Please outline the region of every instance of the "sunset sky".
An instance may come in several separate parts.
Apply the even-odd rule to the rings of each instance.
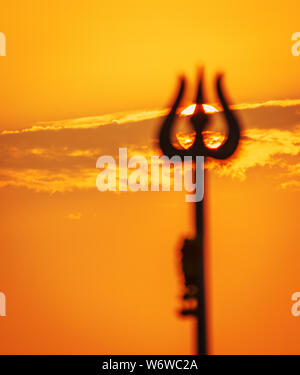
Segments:
[[[117,2],[64,0],[56,1],[13,0],[0,4],[0,29],[7,37],[7,57],[0,57],[0,235],[1,241],[0,290],[7,296],[7,317],[0,317],[0,354],[192,354],[194,350],[193,321],[179,316],[182,281],[179,268],[179,249],[183,239],[193,235],[193,206],[185,202],[185,192],[99,192],[96,187],[96,161],[101,154],[117,157],[119,147],[127,147],[130,155],[159,155],[156,135],[178,86],[178,75],[185,74],[189,82],[183,108],[193,103],[196,69],[204,64],[207,103],[218,107],[214,86],[215,73],[225,72],[224,84],[243,127],[240,147],[235,157],[226,162],[208,161],[207,166],[208,274],[209,328],[210,352],[218,354],[299,354],[300,319],[291,315],[292,294],[300,290],[299,218],[300,180],[300,58],[292,55],[292,33],[299,31],[300,1],[208,1],[121,1]],[[222,131],[224,126],[220,114],[212,114],[213,130]]]

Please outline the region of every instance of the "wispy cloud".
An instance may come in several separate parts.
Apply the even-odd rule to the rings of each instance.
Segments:
[[[300,127],[296,127],[290,130],[266,129],[249,129],[244,132],[240,147],[237,155],[225,162],[210,160],[207,165],[209,169],[222,176],[243,180],[247,177],[248,171],[256,167],[274,167],[279,168],[280,173],[276,174],[276,182],[283,188],[300,188]],[[6,167],[0,169],[0,187],[10,186],[23,187],[39,192],[53,193],[58,192],[70,192],[75,190],[96,189],[96,181],[99,171],[94,167],[99,154],[77,149],[73,151],[69,150],[65,158],[53,167],[49,168],[45,167],[29,168],[25,166],[19,168],[17,162],[13,168]],[[147,145],[128,145],[128,158],[135,155],[143,155],[149,162],[151,156],[158,155],[158,151],[151,142]],[[88,168],[78,164],[71,163],[66,167],[68,158],[75,158],[78,154],[79,158],[85,157],[93,167]],[[33,151],[38,155],[46,155],[48,150],[44,149]],[[49,152],[50,157],[55,159],[55,149],[51,148]],[[63,155],[59,149],[57,157],[60,161]],[[115,159],[118,160],[118,155],[114,154]],[[149,174],[149,184],[151,179]]]
[[[96,181],[99,171],[95,167],[96,159],[102,155],[113,155],[117,160],[119,147],[128,147],[128,157],[138,154],[144,156],[149,160],[150,156],[159,154],[155,137],[158,125],[155,119],[164,116],[167,110],[149,111],[123,113],[61,121],[41,123],[36,127],[13,131],[3,131],[0,137],[0,187],[12,186],[25,188],[38,192],[46,192],[50,193],[89,189],[96,189]],[[274,176],[277,184],[283,188],[300,188],[300,126],[294,125],[288,129],[252,127],[244,130],[238,153],[235,157],[223,162],[211,160],[207,163],[207,167],[221,176],[244,180],[250,170],[259,167],[272,167],[277,168],[279,172]],[[240,109],[279,106],[286,107],[300,105],[300,100],[282,100],[261,103],[240,105]],[[118,128],[116,141],[116,124],[129,124]],[[49,133],[38,130],[56,130]],[[106,126],[113,123],[114,127]],[[71,133],[67,129],[74,129]],[[68,131],[55,131],[64,129]]]
[[[286,156],[294,156],[295,162],[300,152],[300,127],[296,127],[292,130],[266,129],[251,129],[245,130],[237,156],[223,163],[211,161],[210,168],[216,169],[219,175],[236,177],[242,180],[246,179],[246,174],[249,169],[258,166],[262,167],[267,166],[276,166],[284,169],[292,167],[283,162]]]
[[[14,169],[0,169],[0,187],[12,186],[15,187],[23,187],[38,192],[46,192],[51,194],[58,192],[70,192],[77,189],[81,190],[86,189],[96,188],[96,182],[97,172],[95,169],[89,170],[78,170],[74,171],[69,169],[65,170],[55,171],[43,169],[24,169],[20,170]]]
[[[39,122],[33,126],[28,128],[13,130],[2,130],[0,134],[4,135],[9,134],[18,134],[31,132],[46,131],[57,131],[67,129],[89,129],[96,128],[102,126],[114,124],[120,125],[121,124],[138,122],[155,118],[164,117],[167,113],[168,109],[155,109],[151,110],[143,110],[128,112],[123,112],[97,116],[63,120],[55,121],[43,122]]]
[[[162,117],[166,115],[169,109],[163,109],[137,110],[136,111],[122,112],[102,115],[54,121],[39,122],[30,127],[22,129],[8,130],[8,129],[0,131],[0,135],[29,133],[43,131],[56,131],[68,129],[90,129],[113,124],[121,125],[122,124],[139,122]],[[296,106],[300,106],[300,99],[285,99],[281,100],[273,100],[256,103],[244,103],[232,105],[231,108],[237,110],[244,110],[268,107],[273,107],[284,108]],[[218,104],[214,104],[215,108],[219,108]]]
[[[82,215],[81,213],[70,213],[67,217],[69,218],[67,219],[74,220],[80,220],[80,219]]]
[[[300,105],[300,99],[284,99],[280,100],[272,100],[263,102],[255,103],[243,103],[230,106],[232,107],[230,108],[238,110],[249,109],[253,109],[267,107],[289,107],[296,106]]]

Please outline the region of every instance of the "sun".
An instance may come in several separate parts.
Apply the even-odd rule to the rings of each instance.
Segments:
[[[205,130],[203,134],[203,140],[206,146],[211,149],[215,149],[219,148],[222,144],[225,138],[221,133],[209,131]],[[183,149],[189,149],[194,142],[195,138],[195,132],[191,133],[186,133],[178,132],[176,135],[178,142]],[[191,116],[195,112],[196,104],[191,104],[180,112],[181,115],[186,116]],[[219,112],[219,110],[213,106],[207,104],[203,104],[203,108],[206,113],[210,114]]]
[[[203,140],[206,146],[210,149],[216,149],[220,147],[224,141],[225,140],[225,136],[219,132],[205,131],[203,134]],[[184,149],[189,149],[192,145],[194,143],[195,137],[195,132],[191,133],[182,133],[180,132],[175,135],[180,146]]]
[[[179,132],[176,135],[177,140],[180,145],[184,149],[189,149],[192,145],[194,143],[195,137],[195,133],[186,134]]]
[[[191,104],[193,105],[190,105],[183,110],[181,111],[181,115],[189,116],[193,114],[195,110],[196,106],[196,104]],[[214,106],[206,104],[203,104],[203,106],[205,113],[213,113],[220,112]]]
[[[204,142],[207,147],[211,149],[216,149],[220,147],[224,141],[225,140],[225,136],[222,134],[218,132],[214,132],[208,131],[205,133],[204,134]]]

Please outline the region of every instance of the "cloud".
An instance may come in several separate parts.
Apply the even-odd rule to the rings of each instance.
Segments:
[[[300,99],[283,99],[281,100],[272,100],[263,102],[255,103],[243,103],[230,106],[232,107],[232,108],[237,110],[252,109],[267,107],[289,107],[296,106],[300,105]]]
[[[80,220],[80,219],[82,215],[81,213],[70,213],[67,217],[68,219],[73,220]]]
[[[96,184],[97,170],[66,170],[54,171],[43,169],[24,169],[20,170],[12,169],[0,169],[0,187],[5,187],[9,186],[18,187],[23,187],[36,192],[46,192],[52,194],[58,192],[71,192],[76,189],[83,190],[94,188],[96,188]]]
[[[279,185],[283,188],[300,188],[300,127],[291,130],[265,129],[249,129],[244,132],[238,154],[227,161],[222,162],[211,159],[207,164],[208,168],[221,176],[229,177],[241,180],[245,180],[249,170],[258,167],[279,168],[280,172],[276,174],[276,178],[280,177]],[[0,168],[0,187],[10,186],[23,187],[39,192],[53,193],[58,192],[70,192],[75,190],[96,189],[96,180],[100,170],[95,169],[95,164],[98,157],[104,155],[77,149],[73,151],[69,149],[65,156],[59,149],[57,158],[65,158],[63,163],[56,164],[50,168],[25,168],[18,168],[16,162],[14,168]],[[128,145],[128,158],[138,154],[150,161],[151,156],[158,155],[158,151],[151,143],[147,145]],[[79,159],[85,156],[92,168],[87,168],[73,162],[77,155]],[[34,149],[33,154],[39,156],[47,154],[47,149]],[[48,157],[55,159],[55,149],[50,149]],[[118,154],[113,154],[114,159],[118,162]],[[149,168],[149,183],[151,182]]]
[[[234,157],[228,161],[222,163],[214,161],[211,161],[209,167],[216,170],[219,175],[226,176],[236,177],[242,180],[246,179],[246,174],[249,169],[257,166],[262,167],[267,166],[269,167],[276,166],[282,169],[292,168],[284,161],[286,156],[292,156],[295,158],[289,162],[291,163],[298,160],[297,156],[300,154],[300,127],[291,130],[267,129],[251,129],[245,130],[243,136],[237,157]]]
[[[300,163],[295,163],[297,164],[286,164],[285,167],[283,175],[284,182],[281,182],[281,186],[284,190],[288,188],[294,190],[299,190],[300,188]]]
[[[139,122],[163,117],[167,114],[169,109],[165,108],[166,109],[160,109],[140,110],[125,112],[121,112],[97,116],[93,116],[71,119],[43,122],[39,122],[28,128],[11,130],[4,130],[0,131],[0,135],[18,134],[45,131],[58,131],[68,129],[91,129],[103,126],[115,124],[119,125],[129,123]],[[249,110],[270,107],[285,108],[297,106],[300,106],[300,99],[283,99],[281,100],[273,100],[256,103],[244,103],[232,105],[231,108],[237,110]],[[214,107],[219,108],[218,104],[214,104]]]
[[[293,180],[289,181],[281,183],[281,187],[284,189],[290,188],[295,190],[299,190],[300,188],[300,180],[296,181],[298,180]]]
[[[42,128],[60,130],[48,132],[44,131],[37,131],[35,127],[25,130],[19,130],[14,133],[3,133],[0,137],[0,187],[12,186],[25,188],[38,192],[47,192],[51,194],[57,192],[68,192],[76,190],[96,189],[96,181],[99,171],[94,167],[98,157],[104,155],[113,155],[117,160],[119,147],[128,147],[128,157],[135,155],[143,155],[149,160],[151,155],[159,155],[156,138],[159,124],[156,119],[165,114],[166,110],[151,111],[134,112],[60,121],[52,123],[43,123]],[[207,167],[220,176],[229,177],[241,180],[245,180],[249,171],[259,168],[274,168],[273,177],[281,188],[300,188],[300,175],[299,171],[300,159],[300,126],[294,125],[287,129],[262,127],[253,127],[244,130],[237,156],[223,162],[208,159]],[[265,106],[269,108],[273,106],[288,108],[297,106],[300,100],[288,100],[284,101],[273,101],[255,104],[256,108]]]
[[[121,124],[138,122],[155,118],[164,117],[167,113],[168,109],[156,109],[152,110],[143,110],[128,112],[123,112],[97,116],[63,120],[56,121],[40,122],[31,127],[22,129],[12,130],[2,130],[0,134],[4,135],[11,134],[19,134],[32,132],[45,131],[56,131],[68,129],[89,129],[96,128],[102,126],[114,124]]]

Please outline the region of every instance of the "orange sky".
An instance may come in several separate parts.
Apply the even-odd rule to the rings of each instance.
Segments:
[[[185,192],[100,193],[96,188],[96,159],[103,154],[117,155],[119,147],[128,147],[131,153],[147,155],[159,153],[155,147],[156,134],[174,91],[178,74],[187,73],[190,84],[185,103],[191,103],[194,74],[198,65],[206,64],[207,103],[215,103],[216,98],[212,89],[213,76],[219,69],[226,73],[225,84],[242,120],[244,131],[240,149],[236,158],[222,165],[212,162],[208,164],[209,275],[210,339],[212,353],[299,354],[300,319],[291,315],[291,297],[300,287],[298,242],[300,167],[299,149],[300,139],[300,58],[291,55],[291,35],[299,29],[299,2],[289,0],[284,3],[264,2],[215,1],[204,3],[197,1],[108,2],[67,0],[45,2],[16,0],[0,5],[0,30],[7,36],[7,57],[0,57],[0,161],[1,242],[0,289],[7,295],[7,317],[0,319],[1,353],[180,354],[193,353],[192,321],[179,318],[181,288],[178,264],[178,246],[184,237],[193,234],[192,206],[185,202]],[[213,116],[215,130],[223,129],[219,114]]]
[[[0,27],[7,37],[7,57],[1,60],[1,103],[5,103],[5,110],[1,117],[1,125],[14,128],[30,125],[32,121],[41,121],[104,114],[122,110],[161,107],[168,97],[176,76],[183,72],[193,78],[196,65],[205,64],[209,78],[217,70],[227,71],[231,89],[237,102],[290,98],[298,98],[299,61],[291,53],[291,35],[298,30],[299,21],[298,12],[299,2],[295,0],[286,2],[262,1],[241,2],[237,1],[166,1],[155,0],[147,3],[139,1],[102,2],[95,0],[87,0],[84,5],[79,0],[27,1],[13,1],[1,3]]]

